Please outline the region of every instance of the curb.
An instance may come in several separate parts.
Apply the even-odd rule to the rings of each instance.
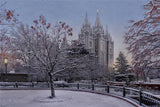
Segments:
[[[136,107],[143,107],[139,105],[131,100],[129,100],[129,99],[118,96],[106,93],[103,93],[94,91],[84,90],[70,89],[57,89],[59,90],[63,90],[74,91],[87,92],[101,95],[106,95],[112,97],[114,97],[127,102]]]

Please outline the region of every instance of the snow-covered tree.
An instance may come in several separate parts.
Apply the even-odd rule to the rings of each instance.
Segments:
[[[103,77],[103,72],[100,71],[99,66],[97,60],[97,58],[94,54],[90,53],[89,53],[87,58],[85,62],[86,63],[85,72],[87,72],[88,78],[87,79],[91,80],[92,83],[96,81],[94,80],[97,80]]]
[[[67,66],[71,66],[75,65],[74,68],[68,69],[68,71],[66,75],[72,80],[81,80],[83,79],[88,80],[92,80],[92,82],[100,77],[100,73],[98,69],[98,64],[96,62],[96,56],[95,58],[94,54],[88,52],[88,50],[86,50],[82,44],[75,42],[76,43],[72,43],[71,47],[68,50],[68,58],[66,58],[72,61],[67,61],[70,63],[68,63],[69,65]]]
[[[12,36],[10,44],[10,49],[16,58],[18,62],[19,62],[25,66],[29,67],[35,70],[40,73],[47,73],[50,79],[51,91],[51,98],[55,97],[54,84],[54,78],[57,73],[63,72],[66,68],[66,66],[63,66],[63,61],[64,63],[65,57],[64,59],[66,53],[64,48],[62,48],[62,42],[67,35],[72,36],[72,28],[65,24],[65,22],[60,22],[54,25],[51,25],[51,23],[47,23],[47,22],[44,16],[41,15],[38,20],[34,20],[34,25],[30,27],[22,24],[19,27],[19,28],[12,32]],[[61,66],[61,67],[58,66],[62,65]]]
[[[156,69],[160,71],[160,1],[158,0],[150,0],[145,6],[144,4],[144,8],[146,11],[144,15],[144,18],[138,21],[130,20],[131,24],[128,28],[128,30],[125,37],[125,42],[128,46],[127,48],[132,55],[132,64],[134,68],[135,71],[140,73],[141,72],[148,72],[154,69]]]
[[[87,72],[85,70],[86,66],[86,62],[88,59],[88,54],[82,54],[78,52],[72,52],[74,51],[68,53],[68,57],[66,58],[66,62],[68,59],[68,63],[65,65],[69,66],[73,66],[75,67],[71,67],[66,70],[69,71],[65,73],[68,81],[71,82],[77,80],[86,79],[87,77]]]
[[[128,66],[129,68],[128,61],[127,62],[126,58],[122,52],[120,52],[118,57],[116,59],[116,64],[115,65],[116,71],[123,74],[123,73],[127,73]]]
[[[18,21],[17,20],[16,16],[20,16],[17,14],[15,14],[15,11],[10,9],[7,9],[5,8],[6,2],[2,2],[1,0],[0,5],[0,23],[1,27],[3,25],[9,25],[14,24]]]
[[[5,4],[6,6],[6,2],[4,2],[3,0],[1,1],[0,2],[0,64],[2,68],[4,64],[4,58],[6,57],[10,59],[11,60],[12,58],[10,54],[8,54],[8,50],[7,45],[10,40],[9,35],[8,37],[9,33],[8,35],[9,31],[9,27],[10,29],[16,22],[17,24],[17,19],[16,17],[20,15],[16,14],[15,15],[15,11],[10,9],[6,9]],[[9,62],[10,64],[10,61]]]

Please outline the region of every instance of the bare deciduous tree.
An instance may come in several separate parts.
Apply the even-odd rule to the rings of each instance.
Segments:
[[[125,41],[128,46],[128,48],[127,48],[132,55],[132,65],[133,65],[136,72],[148,72],[154,69],[156,69],[160,71],[160,7],[160,1],[158,0],[150,0],[150,2],[145,5],[144,4],[144,9],[146,10],[144,18],[138,21],[131,20],[130,22],[132,23],[128,28],[128,30],[125,37]]]
[[[62,42],[66,35],[72,36],[72,28],[71,28],[63,22],[60,22],[54,25],[51,25],[51,23],[47,23],[46,19],[41,15],[38,20],[34,20],[34,26],[29,27],[22,24],[20,25],[18,29],[15,30],[12,34],[12,36],[10,46],[10,50],[12,50],[12,53],[16,56],[17,60],[18,61],[25,66],[30,67],[33,69],[35,69],[37,71],[46,72],[48,75],[50,79],[51,91],[51,98],[55,97],[54,85],[54,81],[53,81],[56,74],[61,72],[65,70],[66,69],[65,66],[61,67],[56,67],[66,59],[63,57],[65,53],[64,49],[62,47]]]
[[[10,9],[7,9],[5,8],[6,2],[1,1],[0,4],[0,64],[2,68],[4,64],[4,58],[6,57],[10,59],[11,60],[12,60],[12,56],[8,53],[8,49],[7,46],[10,40],[9,36],[8,32],[9,34],[9,29],[13,27],[13,25],[17,23],[17,21],[18,21],[16,17],[20,15],[16,14],[15,15],[15,11]],[[11,61],[8,62],[11,63]]]

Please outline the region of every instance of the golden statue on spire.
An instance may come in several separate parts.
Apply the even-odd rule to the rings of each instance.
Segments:
[[[99,13],[99,9],[97,7],[97,13]]]

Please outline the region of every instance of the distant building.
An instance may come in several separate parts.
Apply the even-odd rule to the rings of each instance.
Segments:
[[[88,20],[87,14],[86,13],[85,20],[85,21],[81,29],[81,32],[80,32],[78,41],[82,44],[84,44],[85,48],[91,53],[94,53],[97,58],[98,64],[100,65],[101,71],[107,71],[111,69],[113,65],[114,46],[114,43],[108,31],[108,27],[107,26],[105,32],[103,28],[103,27],[100,22],[99,15],[99,11],[97,8],[97,17],[95,23],[95,25],[91,27],[91,26]]]

